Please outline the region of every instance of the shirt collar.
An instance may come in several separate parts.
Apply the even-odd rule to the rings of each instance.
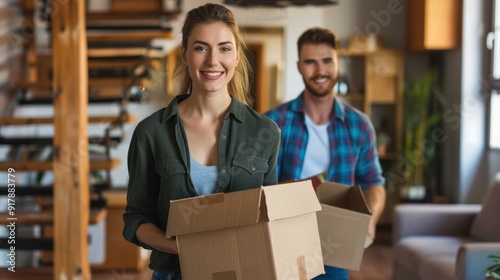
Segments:
[[[178,114],[178,104],[182,101],[189,97],[189,94],[183,94],[175,97],[165,109],[163,112],[161,120],[162,123],[165,122],[172,117]],[[231,96],[232,100],[230,106],[228,115],[226,118],[230,115],[234,115],[236,119],[241,122],[245,122],[245,115],[246,105],[237,99]]]
[[[333,117],[343,121],[345,120],[345,104],[336,97],[334,100],[334,104]],[[290,105],[290,109],[295,112],[298,113],[304,113],[304,92],[302,92],[295,100],[291,101]]]

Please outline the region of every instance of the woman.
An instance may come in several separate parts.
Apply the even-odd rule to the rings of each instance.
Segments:
[[[180,279],[180,269],[176,241],[165,237],[170,200],[221,192],[237,191],[277,183],[276,164],[280,133],[275,123],[247,106],[249,85],[248,78],[249,65],[244,53],[245,45],[232,12],[223,6],[215,4],[206,4],[188,12],[182,32],[182,58],[176,66],[174,81],[180,94],[173,99],[168,106],[152,114],[137,125],[132,138],[128,156],[129,182],[123,235],[130,242],[152,250],[149,267],[154,271],[152,279]]]

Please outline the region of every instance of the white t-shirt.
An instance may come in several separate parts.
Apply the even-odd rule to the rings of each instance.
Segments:
[[[327,171],[330,163],[330,155],[329,140],[327,128],[329,123],[317,125],[305,114],[305,122],[308,132],[308,139],[303,167],[301,175],[301,179],[308,178]]]

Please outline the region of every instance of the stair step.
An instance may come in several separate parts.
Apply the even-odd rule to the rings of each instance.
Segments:
[[[42,118],[34,117],[15,117],[7,118],[3,117],[5,118],[0,118],[0,126],[5,125],[21,125],[44,124],[52,124],[54,120],[52,117],[46,117]],[[92,123],[115,122],[120,120],[126,123],[132,123],[137,121],[137,117],[132,115],[126,115],[122,117],[118,116],[89,116],[88,123]]]
[[[0,224],[7,225],[11,222],[15,222],[17,226],[18,225],[52,225],[54,221],[54,215],[52,210],[45,210],[38,212],[20,212],[16,211],[15,215],[11,215],[7,212],[0,212]],[[96,224],[102,221],[106,218],[107,214],[107,208],[95,208],[90,210],[89,224]]]
[[[153,56],[161,56],[161,51],[156,50],[152,50],[149,48],[133,47],[131,48],[98,48],[88,49],[87,53],[89,58],[117,57],[141,57],[146,55]]]
[[[23,162],[0,162],[0,170],[8,170],[10,167],[17,171],[49,171],[54,169],[53,163],[50,161],[25,161]],[[102,160],[90,160],[90,170],[112,170],[120,165],[120,159],[110,159],[108,160],[104,159]]]
[[[16,185],[15,192],[15,196],[53,196],[53,185],[40,186],[20,185]],[[102,192],[103,190],[110,189],[110,184],[106,182],[102,183],[92,184],[91,188],[93,192]],[[0,186],[0,194],[5,196],[9,194],[9,188],[5,186]]]
[[[0,137],[0,145],[53,145],[53,137],[37,137],[39,138],[31,137]],[[89,137],[89,144],[98,144],[108,146],[112,146],[117,144],[121,142],[122,138],[117,136],[113,136],[108,139],[101,137]]]
[[[145,21],[159,21],[162,17],[166,17],[172,20],[177,18],[179,12],[175,11],[170,12],[166,11],[158,10],[156,11],[117,11],[101,12],[87,11],[86,16],[86,22],[88,26],[97,25],[103,25],[107,22],[117,22],[121,24],[124,21],[130,23],[140,22]]]
[[[87,30],[87,37],[88,41],[114,41],[121,40],[128,41],[145,40],[149,40],[157,38],[173,38],[173,33],[171,30],[163,29],[156,29],[158,30],[150,29],[144,29],[142,30]]]
[[[0,270],[0,279],[5,280],[24,280],[28,279],[45,280],[51,280],[55,279],[54,276],[54,268],[51,266],[47,266],[43,267],[16,267],[14,273],[10,271],[6,267]]]
[[[15,246],[16,250],[41,250],[52,251],[53,249],[54,242],[52,238],[22,238],[16,237],[15,242],[16,240]],[[0,238],[0,249],[9,249],[11,245],[8,244],[8,238]],[[4,279],[6,278],[1,278]],[[32,279],[34,278],[29,278]]]

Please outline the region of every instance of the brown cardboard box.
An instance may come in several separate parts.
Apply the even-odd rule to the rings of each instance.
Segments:
[[[192,198],[171,201],[166,237],[176,236],[178,245],[182,276],[184,280],[241,280],[256,279],[260,280],[295,279],[310,279],[324,272],[321,248],[317,224],[316,213],[321,207],[312,187],[311,181],[303,181],[258,188],[230,193],[222,193]]]
[[[358,271],[360,267],[365,248],[371,244],[371,240],[367,235],[369,222],[371,217],[371,213],[367,205],[360,186],[350,186],[329,182],[322,182],[317,189],[317,193],[322,207],[322,211],[318,212],[318,224],[322,246],[324,263],[327,265]]]

